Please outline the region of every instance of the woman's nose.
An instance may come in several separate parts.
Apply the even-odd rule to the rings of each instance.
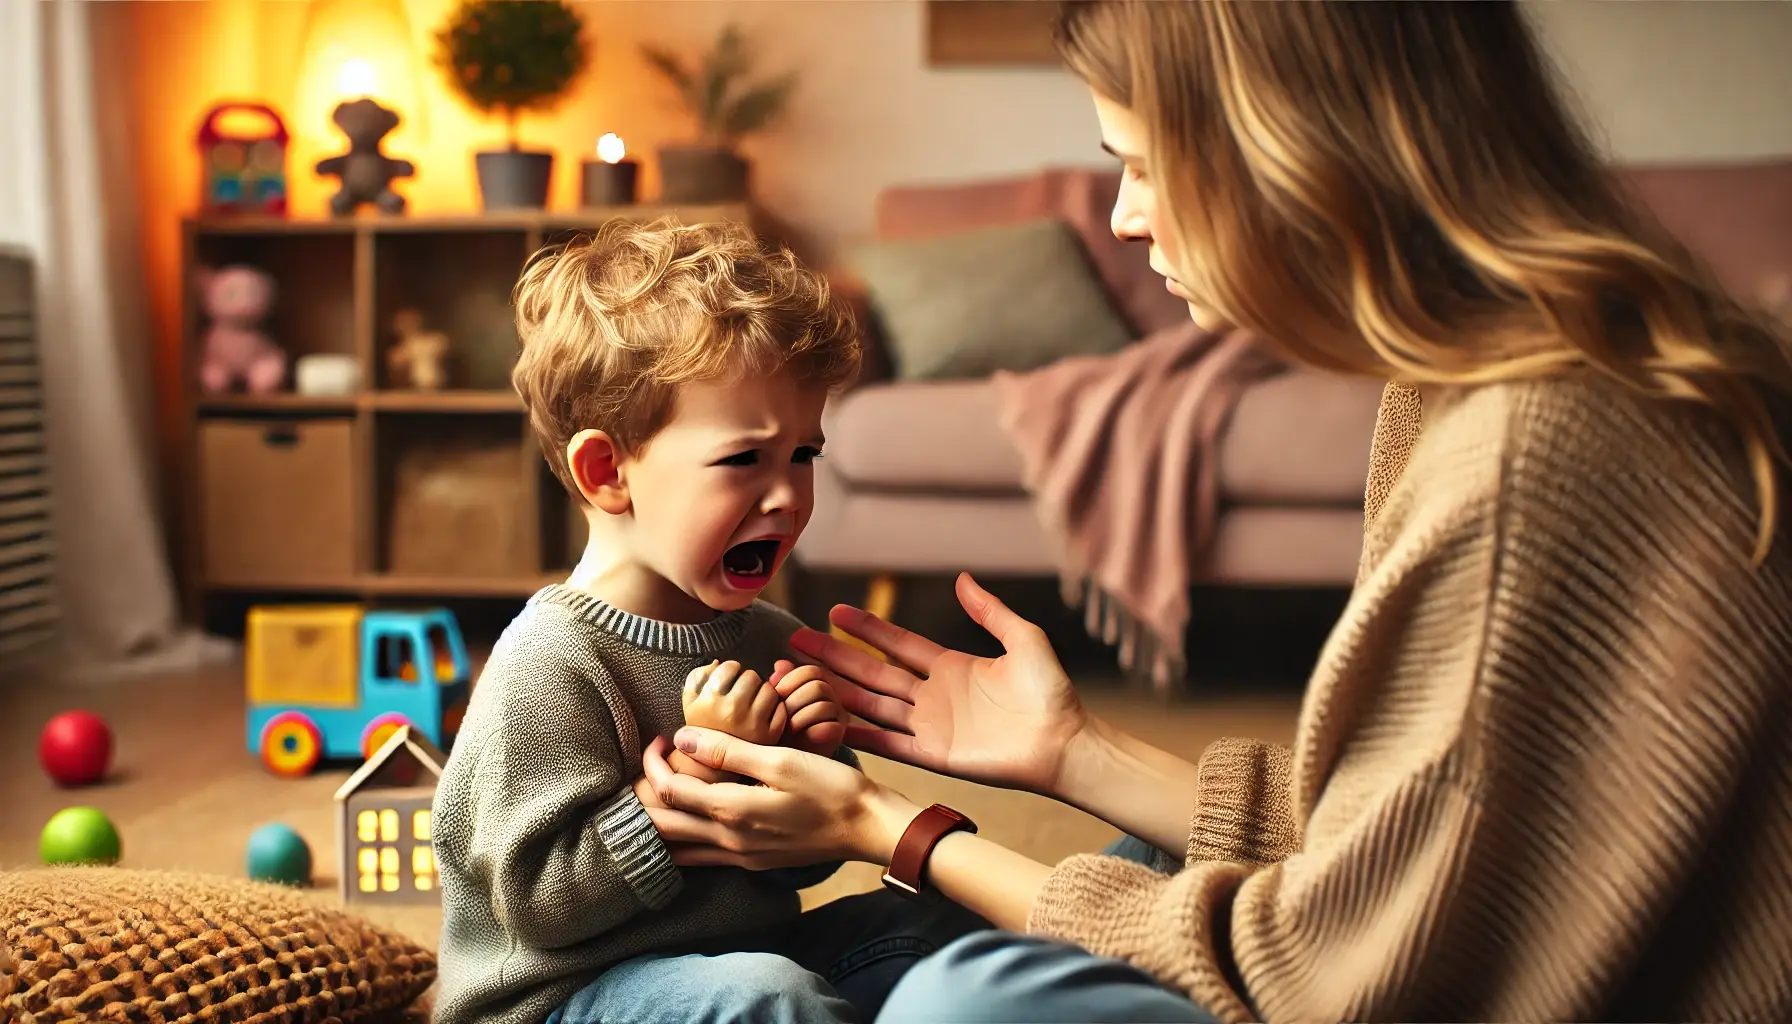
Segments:
[[[1114,235],[1122,241],[1150,240],[1150,233],[1146,213],[1129,181],[1123,180],[1120,187],[1110,219],[1110,226]]]

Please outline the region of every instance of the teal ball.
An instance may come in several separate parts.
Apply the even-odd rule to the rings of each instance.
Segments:
[[[250,878],[257,881],[304,887],[311,884],[312,854],[304,839],[288,826],[278,823],[271,823],[258,828],[250,838],[247,850],[247,870]]]
[[[40,834],[39,856],[45,864],[115,864],[121,856],[121,842],[115,826],[103,812],[91,807],[69,807],[52,816]]]

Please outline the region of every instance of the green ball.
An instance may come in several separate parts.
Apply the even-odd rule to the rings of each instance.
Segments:
[[[305,887],[311,883],[312,857],[308,845],[293,829],[281,823],[271,823],[258,828],[250,838],[247,851],[247,869],[249,877],[257,881]]]
[[[90,807],[70,807],[56,813],[45,826],[40,837],[39,855],[45,864],[115,864],[121,856],[121,842],[115,826],[103,812]]]

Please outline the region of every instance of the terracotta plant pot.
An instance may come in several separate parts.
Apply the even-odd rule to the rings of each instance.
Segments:
[[[713,146],[683,145],[660,147],[661,201],[668,203],[711,203],[743,201],[748,198],[749,164],[732,150]]]
[[[543,208],[547,205],[554,155],[547,151],[501,150],[475,153],[476,167],[483,208],[487,210]]]

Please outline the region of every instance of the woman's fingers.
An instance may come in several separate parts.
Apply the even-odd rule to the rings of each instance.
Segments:
[[[711,845],[678,846],[671,850],[674,864],[689,867],[714,866],[752,867],[751,858],[747,855],[730,851]]]
[[[1034,624],[1016,614],[992,594],[977,584],[968,572],[963,572],[956,578],[955,591],[961,605],[972,619],[1000,642],[1005,650],[1012,651],[1037,639],[1043,639],[1043,632]]]
[[[829,622],[888,655],[893,659],[913,668],[919,674],[925,675],[940,656],[947,653],[945,648],[913,632],[851,605],[835,605],[829,612]]]
[[[695,814],[673,808],[661,807],[647,807],[647,812],[662,840],[669,845],[678,844],[695,844],[717,846],[724,841],[730,841],[728,830],[714,821]]]
[[[849,681],[843,681],[835,690],[835,697],[847,711],[854,715],[880,725],[907,732],[910,727],[913,705],[909,702],[868,690]]]
[[[675,742],[679,749],[701,763],[720,770],[746,776],[774,788],[787,788],[793,779],[801,773],[801,759],[816,756],[788,748],[757,745],[717,731],[686,725],[675,734]],[[674,806],[708,814],[710,807],[693,807],[674,801],[668,801]],[[731,794],[726,798],[732,802],[738,798]],[[725,788],[724,783],[714,788]]]
[[[845,743],[854,750],[910,764],[917,764],[918,749],[916,738],[908,733],[848,724],[845,731]]]
[[[791,647],[842,677],[870,689],[904,700],[908,700],[919,681],[914,675],[898,666],[888,663],[857,647],[845,643],[832,636],[808,629],[797,630],[790,640]]]

